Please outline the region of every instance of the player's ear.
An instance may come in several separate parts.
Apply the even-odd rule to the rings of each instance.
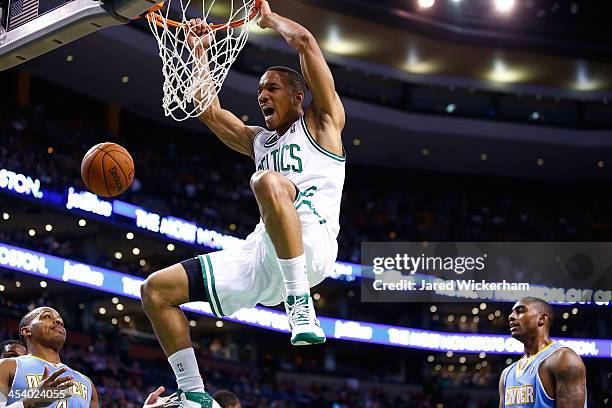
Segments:
[[[25,326],[21,328],[20,331],[21,336],[25,338],[30,336],[31,335],[31,331],[30,326]]]
[[[304,96],[304,92],[300,91],[296,92],[294,92],[294,101],[297,106],[301,105],[303,103],[305,95]]]

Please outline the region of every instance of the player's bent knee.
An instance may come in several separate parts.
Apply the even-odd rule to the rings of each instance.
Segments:
[[[156,279],[155,274],[152,274],[143,282],[140,288],[141,298],[142,303],[145,308],[158,304],[161,298],[158,292],[156,285]]]
[[[280,173],[268,170],[262,170],[253,174],[250,181],[251,188],[259,200],[270,200],[287,197],[293,200],[294,185],[287,178]]]
[[[276,181],[274,172],[267,170],[262,170],[256,172],[251,176],[250,183],[251,188],[255,193],[260,192],[267,188],[271,187]]]
[[[143,283],[140,287],[142,304],[145,308],[166,305],[177,306],[188,302],[188,284],[186,272],[180,264],[178,264],[156,272],[150,275]]]

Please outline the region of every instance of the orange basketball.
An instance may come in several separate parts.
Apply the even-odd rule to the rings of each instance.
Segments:
[[[92,192],[100,196],[107,197],[113,197],[122,193],[131,185],[135,172],[133,159],[126,149],[119,145],[111,142],[105,142],[93,146],[85,155],[82,161],[81,168],[81,173],[85,186]]]

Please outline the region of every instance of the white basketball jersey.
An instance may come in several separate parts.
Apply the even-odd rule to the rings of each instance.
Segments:
[[[273,131],[262,130],[254,137],[254,149],[256,170],[273,170],[281,173],[294,183],[301,190],[296,202],[296,206],[307,205],[313,213],[321,219],[321,223],[326,223],[337,238],[339,231],[339,216],[342,192],[345,176],[345,165],[346,157],[334,154],[319,146],[308,130],[303,116],[289,127],[285,134],[279,135]]]

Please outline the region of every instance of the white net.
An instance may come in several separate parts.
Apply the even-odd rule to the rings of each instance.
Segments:
[[[149,26],[159,45],[159,54],[162,60],[163,88],[162,104],[165,115],[179,121],[198,116],[204,112],[211,104],[221,88],[231,66],[246,43],[248,38],[250,22],[256,13],[256,0],[250,0],[202,1],[200,12],[194,14],[192,0],[168,0],[163,7],[150,13],[148,17]],[[189,46],[187,39],[189,33],[195,33],[195,28],[186,24],[196,16],[207,22],[214,35],[209,36],[210,44],[204,58],[199,55],[197,49]],[[222,22],[218,24],[211,24],[215,19]],[[218,17],[219,11],[225,17]],[[171,20],[171,16],[178,16]]]

